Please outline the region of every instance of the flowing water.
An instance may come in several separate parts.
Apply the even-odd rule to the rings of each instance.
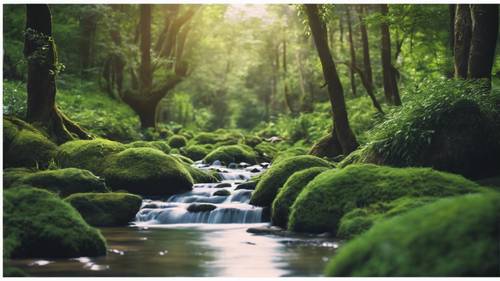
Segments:
[[[309,276],[321,276],[324,267],[337,248],[339,243],[329,238],[300,236],[288,237],[273,235],[257,235],[246,232],[249,227],[264,226],[270,224],[262,221],[262,208],[249,205],[252,190],[238,189],[238,184],[260,173],[266,165],[249,166],[243,165],[231,169],[218,165],[206,166],[197,162],[198,167],[204,169],[218,169],[224,180],[214,184],[196,184],[192,191],[166,198],[145,199],[134,223],[128,227],[100,228],[108,244],[108,255],[95,258],[82,257],[75,259],[21,259],[11,260],[7,263],[20,268],[34,276],[204,276],[217,277],[232,276],[250,277]]]

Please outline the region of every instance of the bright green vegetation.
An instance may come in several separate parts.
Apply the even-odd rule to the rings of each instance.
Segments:
[[[225,164],[234,163],[244,162],[252,164],[257,164],[256,154],[251,147],[244,145],[228,145],[226,146],[222,146],[214,150],[207,155],[203,160],[207,163],[212,163],[217,160],[218,160]]]
[[[498,241],[500,234],[498,223],[500,219],[500,194],[491,192],[442,199],[434,203],[413,210],[401,215],[377,224],[369,231],[343,246],[329,264],[325,272],[327,276],[455,276],[459,277],[470,276],[498,276],[500,272],[500,257],[498,253]]]
[[[278,163],[276,163],[269,168],[262,176],[257,185],[255,190],[252,195],[250,203],[259,206],[271,206],[272,203],[279,191],[291,175],[298,171],[313,167],[333,167],[330,162],[314,156],[296,156],[284,159]]]
[[[169,145],[173,148],[180,148],[186,146],[187,142],[187,140],[185,136],[179,135],[172,135],[168,140],[168,145]]]
[[[196,183],[213,183],[218,182],[218,178],[214,175],[216,174],[209,171],[202,170],[192,166],[189,164],[182,162],[181,163],[191,176],[193,178],[193,182]]]
[[[118,142],[102,139],[95,139],[93,140],[79,140],[67,142],[61,145],[58,149],[56,156],[56,161],[59,166],[64,167],[74,167],[88,170],[99,176],[102,175],[106,158],[112,154],[124,150],[126,146]]]
[[[3,207],[4,237],[4,258],[63,258],[87,256],[98,256],[106,254],[106,243],[98,230],[90,227],[73,207],[60,199],[57,195],[45,190],[33,188],[16,187],[4,191]]]
[[[308,183],[321,173],[329,169],[325,167],[314,167],[310,168],[296,172],[289,177],[283,186],[278,193],[272,204],[271,218],[272,224],[285,228],[287,227],[290,208],[293,203],[302,190],[306,187]]]
[[[202,160],[206,155],[210,153],[211,149],[212,148],[208,145],[190,145],[186,147],[183,147],[180,151],[181,154],[195,161]]]
[[[51,191],[62,197],[65,197],[73,193],[88,192],[107,192],[109,191],[106,186],[103,179],[99,178],[89,171],[76,168],[64,168],[66,169],[48,170],[28,174],[20,178],[16,183],[27,185]]]
[[[283,151],[277,152],[274,157],[273,160],[274,165],[282,160],[295,156],[298,156],[307,154],[307,150],[303,147],[292,147]]]
[[[500,121],[500,109],[497,105],[500,101],[500,92],[487,93],[489,90],[480,84],[468,81],[437,81],[433,80],[421,84],[414,88],[407,89],[405,106],[392,112],[385,121],[375,128],[370,135],[370,144],[344,161],[343,165],[354,162],[376,163],[381,165],[402,166],[426,166],[445,171],[461,174],[470,178],[482,178],[498,174],[500,167]]]
[[[93,226],[123,226],[134,220],[136,214],[140,209],[142,202],[142,198],[136,195],[125,193],[80,193],[74,194],[66,198],[65,201],[72,205],[82,216],[87,223]]]
[[[275,156],[277,152],[277,147],[272,144],[269,142],[265,142],[265,141],[258,144],[254,147],[254,150],[258,153],[258,157],[268,162],[270,162]]]
[[[171,156],[175,158],[180,162],[184,164],[190,165],[194,163],[195,162],[191,159],[187,157],[177,153],[170,153],[170,157]]]
[[[8,188],[15,182],[21,178],[25,176],[35,172],[35,170],[27,168],[8,168],[3,170],[3,188]]]
[[[365,208],[357,208],[350,211],[343,216],[339,223],[338,231],[336,236],[342,238],[351,238],[364,232],[373,226],[377,222],[403,213],[413,209],[433,202],[439,199],[438,197],[402,197],[393,201],[387,202],[379,202],[372,204]]]
[[[149,148],[128,148],[128,149],[112,155],[106,160],[105,167],[103,173],[107,184],[114,190],[118,189],[125,190],[131,193],[142,195],[160,195],[167,196],[191,190],[193,182],[193,179],[184,166],[175,158],[155,149]]]
[[[3,152],[4,150],[4,167],[35,167],[46,168],[49,164],[54,156],[57,146],[41,132],[25,122],[15,117],[4,117],[3,121],[4,131],[3,139],[4,143]]]
[[[156,141],[137,141],[126,144],[127,149],[128,148],[147,147],[157,149],[167,154],[171,151],[171,148],[166,141],[163,141],[160,140]]]
[[[420,197],[424,196],[441,197],[450,196],[480,191],[480,187],[475,183],[457,175],[436,171],[429,168],[395,168],[365,164],[355,164],[342,169],[328,171],[321,174],[308,184],[307,188],[302,191],[292,206],[289,221],[288,228],[294,231],[315,233],[330,232],[336,234],[340,220],[347,213],[356,208],[363,208],[378,202],[391,201],[404,196]]]

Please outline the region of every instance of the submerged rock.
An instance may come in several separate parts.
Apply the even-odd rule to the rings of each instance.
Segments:
[[[225,189],[220,189],[222,190],[218,190],[212,194],[214,195],[212,196],[227,196],[231,195],[231,192],[229,190]]]
[[[257,182],[253,181],[249,181],[237,185],[235,189],[236,190],[245,189],[250,190],[254,190],[256,188]]]
[[[206,212],[211,211],[217,208],[217,206],[213,204],[198,203],[194,203],[194,204],[189,205],[187,209],[190,212]]]

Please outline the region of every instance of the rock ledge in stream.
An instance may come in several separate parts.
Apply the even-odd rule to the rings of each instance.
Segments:
[[[217,206],[212,204],[202,204],[204,203],[198,204],[194,203],[194,204],[189,205],[187,209],[190,212],[206,212],[211,211],[217,208]]]

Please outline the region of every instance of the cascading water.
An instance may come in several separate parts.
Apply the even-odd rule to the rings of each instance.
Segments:
[[[136,216],[136,224],[171,224],[204,223],[214,224],[221,223],[258,223],[262,222],[262,208],[250,205],[249,202],[253,190],[243,189],[237,189],[238,184],[242,183],[259,174],[269,165],[266,162],[259,165],[249,166],[244,163],[237,164],[231,163],[228,168],[222,166],[218,163],[207,165],[197,162],[195,166],[201,169],[213,169],[218,171],[223,180],[217,183],[209,183],[195,184],[192,191],[172,196],[165,201],[144,199],[140,210]]]

